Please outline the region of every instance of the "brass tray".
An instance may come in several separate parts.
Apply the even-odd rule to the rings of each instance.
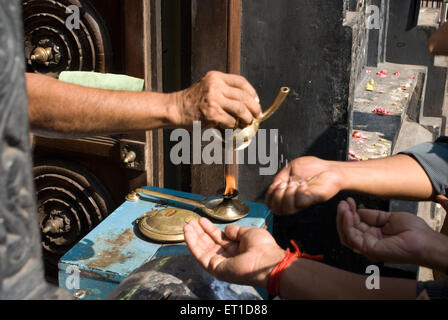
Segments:
[[[183,229],[186,224],[193,220],[199,220],[200,216],[194,212],[189,210],[174,208],[165,208],[167,209],[153,210],[144,214],[144,215],[137,220],[138,227],[141,233],[152,240],[165,243],[170,243],[183,242],[185,239]]]

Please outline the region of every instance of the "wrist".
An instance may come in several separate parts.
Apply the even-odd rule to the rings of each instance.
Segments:
[[[178,126],[179,121],[177,118],[178,113],[176,109],[176,102],[177,98],[174,93],[163,93],[146,91],[133,96],[137,98],[136,103],[137,108],[133,109],[134,116],[138,115],[140,123],[138,124],[139,129],[148,130],[162,128],[170,128]]]
[[[295,242],[291,239],[291,243],[295,249],[293,253],[288,249],[286,250],[284,258],[272,269],[267,280],[267,291],[271,294],[275,296],[282,296],[281,292],[281,288],[283,281],[284,277],[283,276],[285,272],[296,260],[300,260],[305,259],[314,260],[318,261],[323,259],[323,255],[318,255],[312,256],[306,253],[302,253]]]
[[[185,125],[183,119],[184,110],[183,91],[179,91],[177,92],[169,93],[168,96],[167,111],[166,109],[167,120],[170,126],[177,127],[181,127]]]
[[[265,270],[256,280],[255,286],[266,290],[269,278],[272,271],[277,264],[284,259],[284,258],[286,254],[286,250],[284,250],[279,247],[277,249],[269,252],[269,254],[264,255],[266,262],[262,264],[267,267],[263,268]]]
[[[328,161],[328,171],[332,173],[331,174],[333,178],[332,184],[338,189],[338,191],[348,190],[350,188],[351,184],[351,176],[348,171],[346,167],[344,162],[332,161]]]
[[[363,189],[359,184],[363,182],[362,173],[357,171],[361,169],[354,166],[358,163],[350,162],[332,162],[333,171],[337,172],[339,184],[340,191],[360,191]]]

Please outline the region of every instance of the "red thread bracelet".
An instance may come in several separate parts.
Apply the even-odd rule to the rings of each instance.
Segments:
[[[301,253],[296,243],[291,239],[291,243],[294,247],[296,252],[291,252],[289,248],[286,251],[285,257],[273,268],[269,275],[267,283],[267,290],[271,295],[276,296],[280,296],[280,289],[281,281],[283,273],[288,266],[295,260],[299,258],[303,258],[317,261],[323,259],[323,255],[312,256],[305,253]]]

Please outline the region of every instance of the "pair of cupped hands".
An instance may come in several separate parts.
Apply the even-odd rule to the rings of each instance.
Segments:
[[[285,255],[285,251],[279,247],[269,231],[233,225],[227,226],[224,233],[208,220],[203,218],[199,221],[193,221],[184,228],[187,245],[193,255],[207,271],[219,279],[230,282],[265,288],[270,271]],[[385,212],[377,210],[357,209],[357,205],[353,199],[349,198],[339,203],[337,211],[337,228],[342,244],[374,261],[424,265],[435,239],[438,235],[420,218],[407,212]],[[341,177],[330,162],[312,157],[305,157],[294,160],[277,175],[266,194],[266,203],[276,215],[287,215],[298,214],[302,210],[315,204],[329,200],[341,191]],[[438,200],[446,209],[448,205],[447,199],[441,196]]]

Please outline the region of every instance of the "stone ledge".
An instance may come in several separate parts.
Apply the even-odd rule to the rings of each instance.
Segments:
[[[352,128],[350,140],[350,148],[349,159],[353,161],[365,160],[385,157],[391,155],[403,122],[409,109],[416,109],[420,99],[423,75],[425,71],[423,67],[403,65],[387,63],[382,63],[376,68],[367,68],[365,76],[356,89],[353,110]],[[384,115],[380,115],[373,113],[376,108],[383,108],[388,113]],[[373,91],[367,91],[366,88],[370,80],[374,80]],[[387,70],[387,74],[383,79],[376,74],[382,70]],[[362,137],[357,139],[355,133]]]
[[[421,8],[417,25],[421,27],[429,27],[438,28],[439,26],[438,20],[439,22],[440,9],[432,8]]]

